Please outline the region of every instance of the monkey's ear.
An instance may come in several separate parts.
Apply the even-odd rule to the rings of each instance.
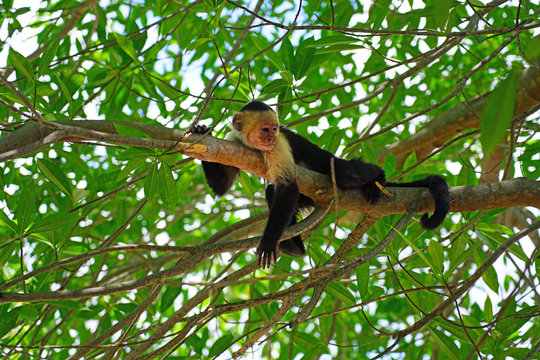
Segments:
[[[242,116],[240,113],[238,113],[233,116],[233,128],[239,132],[243,131],[242,130],[242,124],[241,120]]]

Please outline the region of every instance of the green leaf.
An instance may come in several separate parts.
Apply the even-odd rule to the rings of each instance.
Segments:
[[[194,41],[190,43],[186,49],[186,51],[191,51],[196,49],[202,45],[212,40],[211,38],[207,37],[202,37],[204,38],[199,38]]]
[[[323,336],[323,338],[327,338],[333,336],[333,329],[332,325],[333,323],[331,315],[327,315],[329,316],[323,316],[319,317],[318,322],[319,320],[319,327],[320,331]],[[318,308],[320,311],[321,307],[319,304]],[[331,312],[331,308],[329,308],[328,311]]]
[[[455,344],[452,338],[449,337],[442,332],[436,329],[431,326],[429,326],[431,334],[432,334],[435,341],[440,347],[443,352],[451,359],[458,359],[457,355],[460,354],[459,348]]]
[[[382,27],[382,23],[389,11],[389,7],[391,3],[391,0],[375,0],[372,5],[370,11],[370,16],[369,21],[372,29],[379,29]]]
[[[204,0],[204,2],[209,8],[209,10],[214,11],[217,5],[215,0]]]
[[[463,329],[459,326],[454,325],[446,322],[439,319],[435,319],[433,323],[437,325],[437,328],[441,328],[446,331],[450,333],[450,337],[454,338],[454,340],[469,342],[469,338]],[[463,316],[463,318],[465,325],[477,326],[479,329],[481,326],[480,322],[476,321],[472,324],[471,323],[470,318]],[[481,335],[480,331],[469,328],[466,332],[475,339],[476,331],[478,331],[478,336]]]
[[[452,0],[435,0],[434,3],[434,15],[433,13],[435,23],[439,29],[444,29],[452,6]]]
[[[18,224],[18,228],[19,234],[23,234],[24,232],[36,216],[37,211],[36,198],[35,192],[33,190],[34,186],[33,182],[29,182],[25,187],[19,197],[17,206],[17,210],[15,214]]]
[[[75,203],[87,197],[90,193],[88,190],[75,188],[73,191],[73,202]]]
[[[293,73],[294,73],[296,79],[300,79],[310,70],[310,66],[312,62],[314,57],[315,49],[313,48],[303,47],[297,51],[295,56]]]
[[[293,84],[294,80],[293,73],[287,70],[285,71],[280,71],[280,74],[283,80],[284,80],[289,84]]]
[[[8,228],[14,232],[15,233],[17,233],[17,224],[9,218],[6,214],[3,209],[0,209],[0,225],[1,225]]]
[[[474,167],[472,165],[468,160],[464,160],[462,166],[458,175],[457,183],[463,186],[468,185],[477,185],[478,183],[478,178],[476,174],[473,170]]]
[[[316,50],[316,55],[327,54],[338,52],[355,50],[364,49],[365,49],[365,46],[361,45],[349,44],[343,44],[341,45],[329,46]]]
[[[177,99],[184,95],[169,84],[162,81],[161,80],[152,78],[152,81],[167,98],[172,99]]]
[[[44,244],[48,247],[54,251],[58,250],[54,242],[48,239],[55,239],[55,234],[53,233],[46,234],[50,236],[47,237],[42,234],[44,233],[32,233],[32,238],[36,240],[38,242]]]
[[[294,61],[294,49],[288,37],[286,37],[282,42],[282,44],[280,50],[280,54],[283,62],[284,68],[284,69],[292,72],[293,65]]]
[[[75,213],[56,213],[58,214],[53,214],[42,219],[37,220],[34,224],[29,230],[30,233],[37,233],[49,231],[60,230],[63,228],[72,226],[76,222],[79,217],[79,215]]]
[[[134,60],[134,61],[139,62],[138,58],[137,57],[136,51],[131,40],[130,40],[126,37],[118,33],[114,32],[113,33],[113,34],[118,44],[124,52]]]
[[[190,350],[194,352],[196,354],[201,355],[200,358],[203,359],[205,358],[202,356],[203,350],[207,350],[206,343],[199,335],[198,337],[198,333],[193,333],[193,335],[189,336],[186,342],[186,344]]]
[[[68,179],[61,169],[61,168],[48,159],[39,159],[37,163],[38,167],[40,171],[46,178],[60,189],[60,190],[71,198],[72,198],[72,192],[71,185]]]
[[[452,27],[456,24],[456,9],[454,6],[449,12],[448,19],[447,19],[445,28],[443,30],[448,33],[452,31]]]
[[[499,285],[497,273],[493,267],[494,266],[490,266],[487,270],[482,276],[482,278],[487,285],[492,290],[496,293],[500,292],[499,291]],[[473,258],[475,262],[478,267],[482,266],[487,259],[487,257],[484,253],[481,248],[477,248],[473,254]]]
[[[50,70],[50,65],[52,61],[57,53],[59,44],[60,43],[60,39],[55,39],[54,41],[49,44],[44,53],[41,57],[39,62],[38,71],[38,76],[42,75]]]
[[[480,140],[486,156],[489,156],[491,153],[503,139],[507,130],[512,122],[514,116],[518,85],[519,85],[519,71],[512,70],[506,79],[501,82],[489,96],[485,104],[483,113],[481,119],[480,132],[481,130]]]
[[[489,223],[489,224],[484,223],[480,223],[476,225],[476,230],[475,232],[480,240],[491,249],[494,250],[498,249],[503,243],[507,241],[508,237],[501,235],[505,233],[505,230],[510,230],[501,225]],[[528,262],[528,257],[520,246],[514,243],[508,250],[515,255],[524,262]],[[508,236],[510,235],[507,231],[506,234]]]
[[[412,152],[411,152],[409,156],[407,156],[405,163],[404,161],[403,169],[407,169],[417,164],[418,160],[417,159],[416,152],[414,151]]]
[[[127,178],[131,173],[133,171],[138,168],[144,163],[145,163],[146,157],[138,157],[130,160],[125,165],[120,172],[117,177],[117,181],[121,181]]]
[[[490,289],[497,293],[499,292],[499,288],[498,277],[496,270],[492,267],[489,267],[487,271],[482,275],[482,279],[486,282]]]
[[[179,288],[174,286],[169,286],[165,288],[165,290],[162,296],[161,295],[161,300],[159,304],[160,308],[160,312],[164,313],[174,302],[178,296],[179,294]]]
[[[436,267],[435,266],[431,260],[431,259],[426,256],[422,250],[407,237],[401,232],[396,229],[394,229],[402,239],[406,241],[408,245],[412,247],[415,253],[428,265],[432,268]]]
[[[350,305],[354,305],[356,304],[356,300],[352,293],[342,284],[337,282],[330,282],[327,286],[325,290],[331,295],[335,298],[340,300]]]
[[[35,78],[34,73],[32,67],[26,58],[21,54],[11,48],[8,55],[8,59],[13,66],[35,84]]]
[[[337,152],[346,133],[346,130],[335,127],[336,128],[331,128],[326,131],[321,138],[325,137],[323,141],[324,149],[330,152],[335,153]]]
[[[535,271],[537,275],[536,275],[538,280],[540,280],[540,257],[537,256],[535,259]]]
[[[310,44],[306,45],[306,47],[324,47],[328,46],[347,45],[354,44],[360,41],[359,39],[354,37],[343,35],[336,35],[332,36],[328,36],[322,37],[318,40],[317,40]]]
[[[12,241],[6,245],[3,245],[0,249],[0,268],[3,268],[6,263],[11,256],[17,244],[17,241]]]
[[[386,293],[386,289],[379,286],[373,286],[373,285],[369,287],[369,293],[367,297],[368,300],[376,299],[380,297]]]
[[[210,349],[209,354],[209,358],[213,358],[225,351],[231,344],[235,342],[235,338],[230,334],[225,334],[217,339],[214,343]]]
[[[145,198],[146,197],[148,201],[152,199],[157,195],[158,189],[157,190],[158,185],[158,174],[157,163],[158,162],[154,161],[151,166],[145,180],[144,187]]]
[[[428,247],[428,251],[432,259],[432,263],[435,271],[438,273],[442,273],[444,269],[444,251],[442,246],[438,241],[432,240],[429,243]]]
[[[0,321],[0,338],[2,338],[7,334],[13,331],[15,327],[19,317],[22,307],[20,306],[7,310],[11,304],[8,304],[1,306],[2,312],[0,313],[2,321]],[[0,265],[2,265],[1,261]]]
[[[192,185],[193,181],[194,173],[193,171],[189,172],[189,168],[184,167],[182,168],[186,171],[182,173],[181,172],[176,182],[177,191],[175,192],[178,194],[182,194],[186,192]]]
[[[486,322],[490,323],[493,319],[493,309],[491,300],[489,296],[486,296],[486,299],[484,305],[484,315]]]
[[[73,108],[73,103],[72,96],[69,90],[63,81],[55,74],[54,77],[59,86],[60,86],[61,92],[63,96],[69,104],[70,108]]]
[[[30,325],[34,323],[38,317],[38,311],[35,305],[28,304],[21,306],[21,311],[20,316],[21,314],[21,319],[28,325]]]
[[[320,339],[313,335],[305,332],[299,331],[295,333],[295,342],[297,342],[300,347],[308,350],[321,345],[322,343]]]
[[[369,286],[368,288],[370,275],[369,264],[365,263],[355,269],[356,274],[358,289],[361,296],[362,301],[366,302],[368,300],[369,292],[368,294]]]
[[[527,306],[523,304],[523,308],[517,311],[516,304],[514,299],[504,312],[501,320],[497,322],[496,328],[504,339],[515,336],[517,331],[522,327],[525,323],[530,322],[532,314],[536,314],[538,310],[538,305]],[[538,328],[538,324],[537,321],[535,326]],[[510,315],[508,317],[503,315]],[[538,336],[536,334],[536,339]]]
[[[449,267],[449,271],[453,271],[456,268],[460,267],[471,255],[473,255],[480,246],[479,242],[475,242],[465,250],[457,253],[452,251],[451,255],[451,259],[452,263],[450,269]],[[463,242],[465,243],[466,241],[464,238]]]
[[[469,3],[472,5],[483,8],[485,7],[485,5],[482,1],[478,0],[469,0]]]
[[[217,0],[215,2],[214,13],[214,15],[211,21],[211,28],[214,29],[218,29],[221,18],[221,14],[224,8],[227,3],[222,1],[219,5]]]
[[[165,205],[172,211],[174,211],[176,204],[177,199],[176,186],[170,167],[164,162],[161,162],[158,179],[158,186],[161,199]]]
[[[262,93],[265,94],[270,94],[281,93],[284,89],[289,87],[291,83],[289,83],[283,79],[276,79],[268,84],[262,89]]]

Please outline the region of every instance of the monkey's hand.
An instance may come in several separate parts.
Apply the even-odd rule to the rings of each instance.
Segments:
[[[374,182],[370,183],[367,184],[361,187],[360,186],[360,190],[368,202],[368,203],[373,205],[374,204],[378,201],[380,197],[381,191],[379,188],[374,181]]]
[[[265,243],[261,241],[258,247],[256,252],[258,259],[258,265],[263,268],[268,268],[277,261],[277,245]]]
[[[383,171],[379,167],[380,171],[372,181],[360,187],[362,193],[370,205],[371,204],[375,204],[379,199],[382,191],[376,183],[383,187],[386,183],[385,175]]]
[[[204,134],[211,135],[212,129],[212,128],[205,125],[195,125],[190,129],[191,133],[198,134]]]

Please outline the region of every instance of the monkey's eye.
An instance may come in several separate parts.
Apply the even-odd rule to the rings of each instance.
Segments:
[[[270,133],[275,134],[277,132],[278,128],[278,126],[274,125],[265,125],[260,127],[261,131],[265,133]]]

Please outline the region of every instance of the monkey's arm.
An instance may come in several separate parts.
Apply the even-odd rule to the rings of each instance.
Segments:
[[[212,162],[202,161],[203,170],[208,184],[212,189],[216,195],[221,196],[225,194],[232,186],[241,169],[235,167]],[[211,129],[203,125],[194,126],[191,131],[198,134],[206,134],[211,135]]]
[[[284,231],[291,223],[296,213],[298,203],[299,191],[295,180],[288,183],[280,183],[274,184],[272,199],[269,203],[270,208],[268,221],[258,248],[257,253],[259,264],[264,267],[268,267],[277,260],[277,248],[279,240]]]

